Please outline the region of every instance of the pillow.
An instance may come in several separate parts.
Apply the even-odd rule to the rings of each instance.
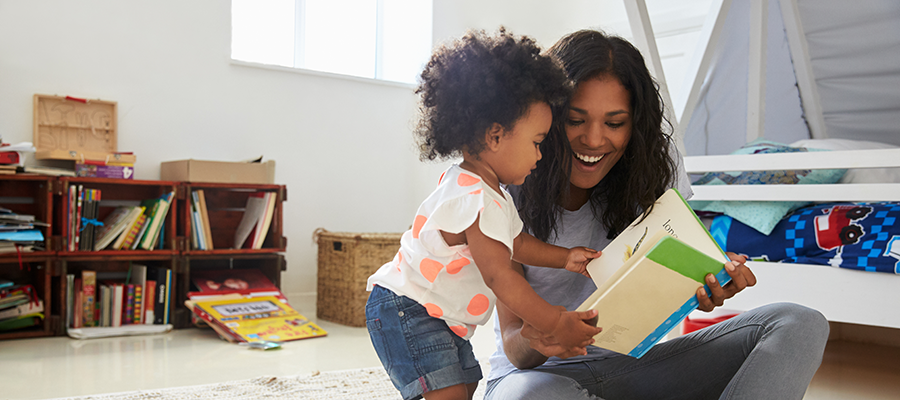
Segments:
[[[898,146],[884,143],[867,141],[844,139],[810,139],[794,142],[790,146],[794,147],[802,147],[811,150],[815,149],[820,150],[851,150],[884,149],[898,148]],[[867,169],[851,169],[841,178],[840,183],[900,183],[900,168],[871,168]]]
[[[766,201],[689,201],[690,205],[696,210],[723,213],[757,230],[765,235],[769,234],[783,217],[793,210],[807,205],[812,202],[794,201],[770,202]],[[847,170],[793,170],[771,171],[717,172],[709,172],[693,183],[695,185],[751,184],[828,184],[838,182]],[[731,154],[755,154],[817,151],[821,150],[795,147],[775,142],[759,139],[744,146]]]

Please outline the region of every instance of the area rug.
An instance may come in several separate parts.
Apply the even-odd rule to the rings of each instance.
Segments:
[[[222,399],[226,400],[253,399],[282,399],[303,400],[307,399],[386,400],[402,399],[382,367],[374,367],[352,370],[325,372],[316,372],[307,375],[287,377],[258,377],[252,379],[213,384],[152,390],[146,390],[99,395],[65,398],[65,400],[134,400],[157,399],[164,400],[197,399]],[[482,379],[473,399],[483,399],[485,382]],[[482,365],[486,375],[487,367]]]

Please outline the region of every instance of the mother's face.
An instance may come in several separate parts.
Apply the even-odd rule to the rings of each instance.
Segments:
[[[573,152],[570,182],[574,187],[587,190],[594,187],[603,179],[623,155],[630,140],[632,129],[632,111],[630,107],[630,94],[617,78],[606,75],[580,82],[571,101],[565,124],[565,130]]]

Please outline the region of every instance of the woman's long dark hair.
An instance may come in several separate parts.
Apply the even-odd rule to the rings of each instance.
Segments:
[[[629,93],[632,116],[631,138],[624,154],[598,185],[590,190],[590,204],[594,215],[607,229],[609,238],[615,237],[645,210],[650,210],[656,200],[674,181],[676,165],[669,155],[671,136],[663,131],[663,122],[671,131],[671,123],[664,117],[663,103],[656,83],[650,75],[638,50],[625,39],[591,30],[582,30],[564,37],[548,50],[548,54],[559,60],[575,85],[587,80],[604,76],[616,77]],[[565,132],[566,110],[555,110],[552,132],[540,147],[544,157],[517,193],[516,203],[526,228],[537,238],[546,241],[556,234],[557,224],[569,192],[572,151]]]

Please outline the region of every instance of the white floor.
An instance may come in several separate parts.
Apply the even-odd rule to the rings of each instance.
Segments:
[[[177,330],[165,335],[84,340],[76,340],[63,337],[0,341],[0,399],[43,399],[205,384],[267,376],[301,375],[316,371],[329,371],[381,366],[371,346],[365,328],[352,328],[323,321],[316,321],[330,333],[327,337],[288,342],[280,350],[261,351],[223,342],[209,329]],[[872,345],[836,340],[829,343],[824,362],[807,393],[806,400],[856,399],[896,399],[900,390],[900,347]],[[476,355],[484,360],[494,349],[492,327],[480,327],[473,339]],[[315,315],[314,302],[295,304],[306,317]]]

